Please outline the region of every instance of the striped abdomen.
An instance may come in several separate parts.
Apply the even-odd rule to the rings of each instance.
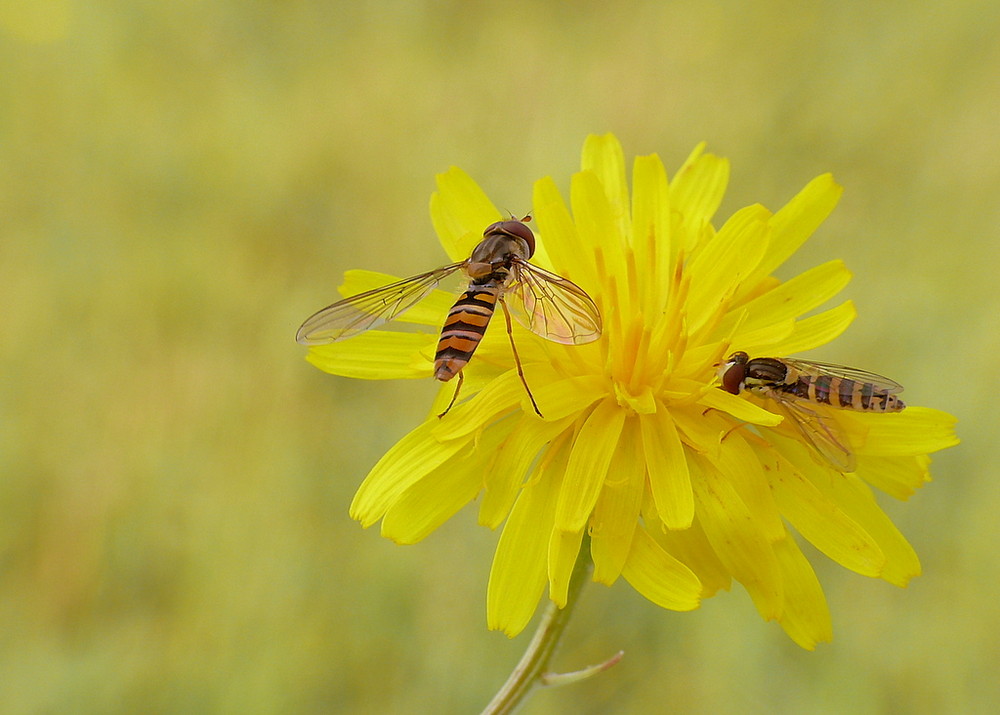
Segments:
[[[827,375],[813,375],[798,373],[796,381],[782,385],[776,385],[774,389],[790,394],[798,398],[832,406],[836,408],[875,412],[898,412],[905,408],[904,402],[891,392],[872,383]]]
[[[441,333],[435,358],[434,373],[435,378],[441,381],[449,381],[468,363],[480,342],[493,315],[500,290],[499,285],[472,285],[462,294],[449,312]]]

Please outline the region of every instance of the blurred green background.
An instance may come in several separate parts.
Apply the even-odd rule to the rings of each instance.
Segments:
[[[672,173],[698,140],[732,161],[732,182],[719,218],[757,200],[776,210],[815,175],[831,170],[847,190],[838,209],[782,276],[840,256],[856,274],[846,292],[861,314],[847,335],[813,356],[885,372],[907,385],[906,400],[957,414],[963,445],[935,457],[933,482],[905,504],[881,500],[922,557],[925,574],[904,591],[815,559],[834,617],[835,641],[807,654],[758,616],[739,586],[688,615],[661,611],[623,584],[589,587],[554,664],[565,671],[627,651],[615,670],[578,686],[536,693],[524,713],[985,712],[1000,703],[996,666],[1000,633],[996,419],[1000,246],[1000,8],[994,0],[943,3],[519,2],[471,7],[459,2],[79,2],[3,3],[0,22],[0,712],[475,713],[503,681],[527,643],[485,630],[485,587],[497,534],[476,526],[469,508],[418,547],[399,548],[348,519],[352,492],[378,457],[426,413],[434,382],[366,383],[331,377],[309,366],[292,335],[305,316],[334,299],[342,270],[360,267],[407,275],[445,262],[426,212],[435,174],[455,163],[471,174],[504,211],[528,211],[533,180],[551,174],[565,190],[586,133],[614,131],[630,156],[658,151]]]

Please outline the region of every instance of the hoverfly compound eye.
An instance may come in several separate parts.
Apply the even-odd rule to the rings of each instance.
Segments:
[[[746,353],[740,352],[732,354],[723,367],[721,375],[722,388],[731,394],[738,395],[741,390],[747,375],[747,365],[749,357]]]
[[[501,232],[520,239],[524,241],[528,249],[528,258],[535,252],[535,238],[533,232],[523,221],[517,220],[508,220],[493,224],[486,233],[493,231]]]

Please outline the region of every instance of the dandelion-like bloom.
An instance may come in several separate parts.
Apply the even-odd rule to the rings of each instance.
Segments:
[[[502,321],[492,326],[465,372],[464,399],[441,420],[436,416],[451,398],[453,387],[445,384],[426,421],[400,440],[371,470],[354,499],[350,513],[366,527],[382,520],[382,535],[400,543],[416,543],[478,496],[480,524],[502,528],[488,587],[488,625],[514,636],[529,622],[547,585],[549,599],[564,606],[571,573],[582,545],[589,546],[594,580],[608,585],[622,577],[649,600],[667,609],[688,610],[735,580],[744,586],[763,618],[777,620],[795,642],[807,649],[832,637],[829,611],[815,573],[798,545],[803,538],[845,568],[901,586],[921,571],[917,555],[877,504],[870,486],[904,500],[928,479],[929,453],[956,444],[952,415],[914,405],[896,414],[871,414],[810,406],[837,424],[856,460],[856,472],[841,474],[815,454],[804,437],[767,398],[718,390],[717,368],[731,351],[784,357],[836,339],[856,315],[851,301],[803,318],[835,296],[850,279],[843,262],[829,261],[783,283],[771,275],[829,215],[842,191],[829,174],[816,178],[776,214],[757,204],[738,211],[717,230],[711,222],[728,182],[728,162],[696,148],[670,181],[657,155],[635,159],[630,194],[622,150],[614,136],[590,136],[584,145],[582,170],[571,179],[570,211],[551,178],[536,182],[533,201],[539,246],[531,262],[580,284],[601,307],[605,333],[593,344],[568,346],[546,341],[516,325],[513,334],[528,382],[544,418],[536,416],[518,377]],[[400,318],[435,329],[424,334],[372,331],[351,340],[310,349],[309,360],[333,374],[373,379],[430,376],[438,329],[456,295],[439,291]],[[504,218],[467,174],[455,168],[440,176],[431,205],[432,222],[451,261],[466,259],[488,225]],[[341,292],[348,296],[390,281],[385,275],[351,271]]]

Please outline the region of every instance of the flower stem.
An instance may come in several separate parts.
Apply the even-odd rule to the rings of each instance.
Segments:
[[[619,661],[624,653],[620,652],[604,663],[567,674],[552,674],[547,672],[547,667],[572,613],[592,568],[589,539],[585,537],[568,586],[566,606],[560,609],[550,601],[526,651],[506,682],[483,711],[482,715],[500,715],[513,712],[536,686],[562,685],[582,680],[605,670]]]

